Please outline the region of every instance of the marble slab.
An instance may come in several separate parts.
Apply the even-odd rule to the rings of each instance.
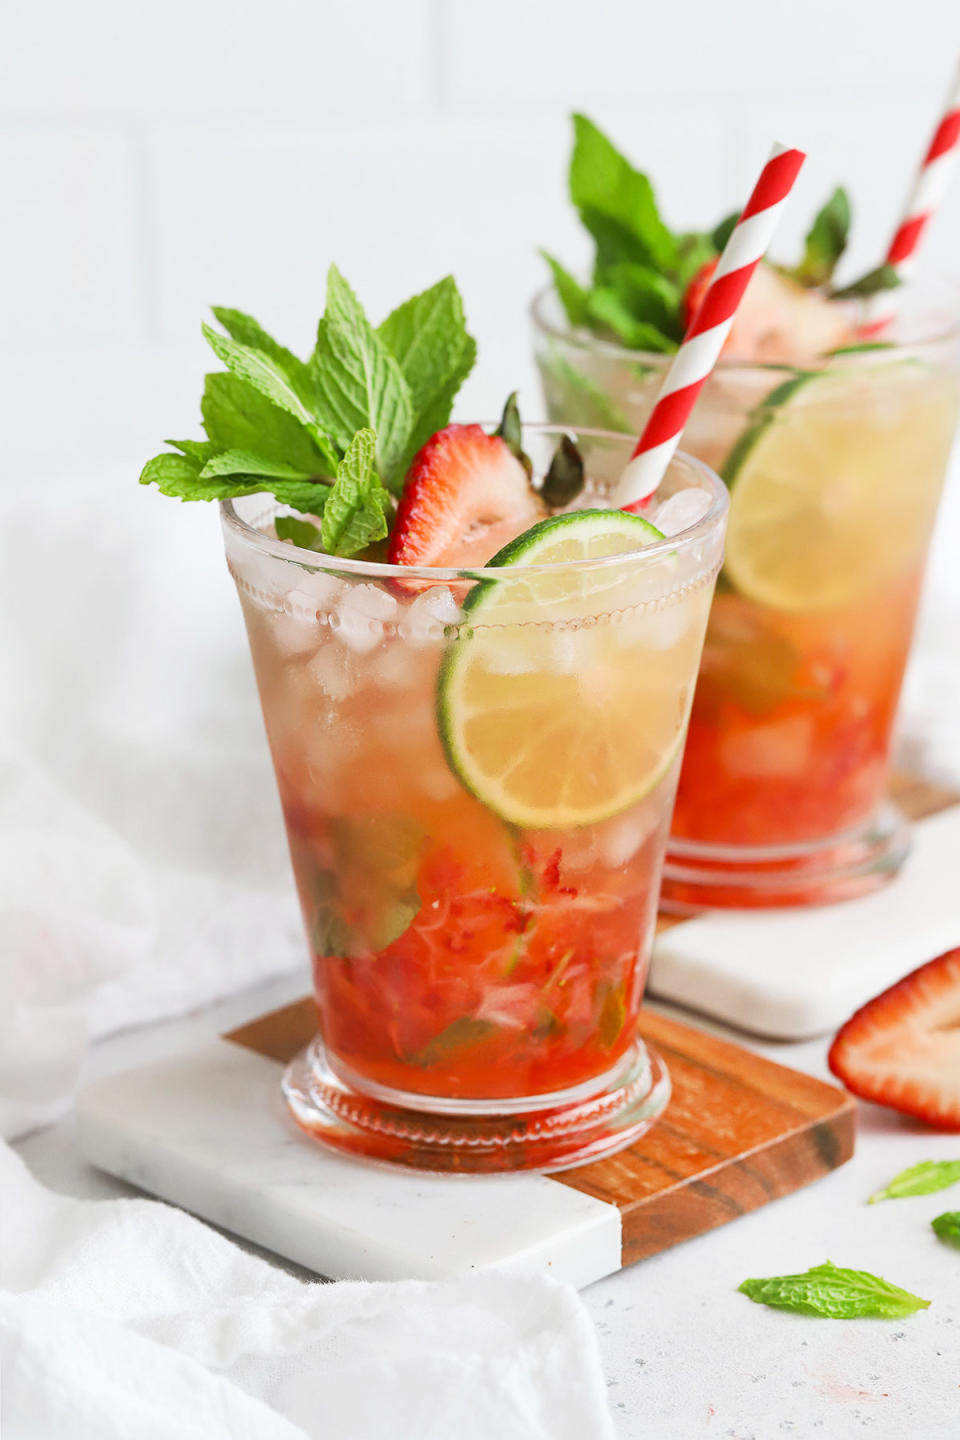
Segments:
[[[695,1009],[744,1030],[773,1038],[799,1040],[833,1031],[867,1000],[922,963],[960,943],[960,806],[954,806],[913,825],[913,850],[902,872],[884,888],[866,896],[825,907],[747,912],[713,912],[662,931],[655,944],[649,987],[655,996]]]
[[[100,1168],[327,1277],[352,1279],[445,1278],[489,1268],[549,1274],[582,1287],[621,1268],[621,1217],[618,1207],[543,1176],[445,1177],[407,1173],[354,1161],[323,1149],[303,1135],[288,1116],[279,1088],[281,1064],[228,1041],[215,1041],[185,1054],[100,1080],[82,1092],[77,1105],[77,1138],[84,1156]]]

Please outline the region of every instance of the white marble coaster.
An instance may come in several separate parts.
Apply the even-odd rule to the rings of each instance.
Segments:
[[[218,1041],[175,1058],[100,1080],[80,1095],[77,1108],[78,1142],[85,1157],[100,1168],[327,1277],[355,1279],[443,1278],[488,1268],[549,1274],[582,1287],[621,1268],[621,1222],[619,1209],[544,1176],[440,1177],[377,1168],[336,1155],[306,1138],[290,1120],[278,1089],[282,1065],[228,1041]]]
[[[884,888],[865,897],[819,908],[746,912],[716,912],[684,922],[662,933],[656,942],[649,984],[651,993],[760,1035],[797,1040],[833,1031],[864,1002],[919,965],[960,943],[960,805],[917,823],[913,829],[913,850],[900,875]]]

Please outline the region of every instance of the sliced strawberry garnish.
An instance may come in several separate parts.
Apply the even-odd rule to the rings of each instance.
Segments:
[[[683,298],[683,328],[687,329],[700,306],[712,279],[717,266],[719,257],[714,257],[702,265],[689,283]]]
[[[523,466],[500,436],[487,434],[480,425],[451,424],[434,435],[415,456],[405,482],[389,544],[388,561],[394,564],[459,568],[484,564],[512,538],[535,523],[543,514],[542,502],[530,486]]]
[[[830,1068],[856,1095],[921,1119],[938,1128],[960,1131],[960,946],[922,966],[863,1006],[839,1031],[829,1053]]]

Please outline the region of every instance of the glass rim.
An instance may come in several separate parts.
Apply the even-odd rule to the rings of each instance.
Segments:
[[[485,566],[463,568],[402,565],[337,557],[295,546],[289,541],[275,539],[239,516],[231,499],[219,502],[223,527],[260,552],[314,571],[321,570],[381,580],[426,580],[439,583],[462,581],[502,580],[511,572],[503,567]],[[601,557],[523,566],[523,577],[567,573],[581,573],[608,569],[627,562],[649,564],[667,555],[690,550],[712,533],[729,508],[728,489],[716,473],[696,457],[678,450],[670,460],[667,470],[678,464],[702,478],[713,498],[707,511],[694,525],[638,549]],[[634,437],[623,432],[546,422],[524,423],[523,432],[609,441],[623,447],[635,445]],[[243,500],[260,495],[269,501],[271,492],[251,491]],[[485,428],[499,422],[482,422]]]
[[[529,305],[529,312],[535,327],[551,337],[582,351],[599,353],[611,359],[639,362],[660,369],[669,365],[676,352],[648,351],[630,348],[613,340],[607,340],[587,330],[579,330],[570,324],[562,310],[555,285],[548,281],[536,291]],[[937,282],[952,293],[954,318],[943,320],[939,328],[932,329],[913,340],[895,341],[884,347],[891,358],[935,347],[960,337],[960,285],[940,275]],[[781,374],[802,369],[811,370],[811,365],[798,366],[787,363],[721,357],[714,369],[728,373],[765,372]],[[553,320],[544,312],[549,299],[556,299],[563,318],[562,322]],[[826,354],[817,360],[826,370],[832,362],[852,358],[842,353],[833,356]]]

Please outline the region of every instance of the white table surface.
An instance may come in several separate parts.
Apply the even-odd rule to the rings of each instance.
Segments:
[[[630,1439],[695,1440],[702,1436],[739,1440],[768,1440],[781,1435],[845,1439],[862,1433],[872,1440],[946,1440],[960,1435],[960,1252],[938,1243],[928,1225],[933,1216],[960,1205],[960,1191],[867,1207],[866,1196],[899,1170],[921,1159],[960,1157],[960,1136],[936,1135],[872,1106],[863,1106],[857,1154],[844,1168],[807,1189],[590,1287],[582,1294],[598,1330],[617,1434]],[[933,1301],[931,1309],[903,1321],[832,1322],[767,1310],[735,1292],[746,1276],[800,1271],[827,1258],[840,1264],[869,1269]],[[87,1079],[170,1055],[303,994],[304,978],[293,977],[246,992],[196,1015],[111,1038],[95,1047],[88,1060]],[[90,1198],[128,1193],[126,1187],[84,1164],[75,1149],[70,1118],[20,1141],[17,1147],[36,1175],[55,1190]],[[718,1026],[712,1027],[784,1063],[826,1077],[825,1041],[788,1044],[748,1041]]]

